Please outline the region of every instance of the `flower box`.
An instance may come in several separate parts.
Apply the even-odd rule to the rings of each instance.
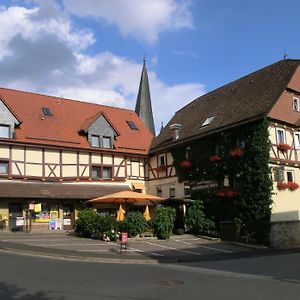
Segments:
[[[237,197],[239,194],[239,192],[231,190],[221,190],[223,191],[219,191],[217,194],[217,197],[223,198],[226,197],[232,198],[233,197]]]
[[[288,182],[287,185],[289,190],[295,190],[299,188],[299,184],[298,184],[294,182]]]
[[[244,150],[239,147],[236,148],[230,151],[229,156],[231,157],[235,157],[233,158],[238,157],[242,157],[244,154]]]
[[[288,188],[288,184],[284,182],[277,182],[277,189],[280,190],[284,190]]]
[[[277,145],[277,148],[281,151],[286,151],[292,149],[292,147],[290,145],[282,143],[281,143]]]
[[[218,155],[214,155],[209,158],[211,162],[217,162],[221,161],[221,157]]]
[[[191,167],[191,162],[188,160],[184,160],[180,162],[180,167],[183,168],[187,168]]]

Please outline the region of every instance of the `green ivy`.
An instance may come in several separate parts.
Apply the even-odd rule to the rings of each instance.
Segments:
[[[269,237],[271,209],[272,182],[269,165],[269,153],[270,145],[268,129],[268,122],[265,118],[264,120],[250,124],[221,133],[210,138],[200,139],[175,149],[171,151],[174,160],[174,164],[179,180],[191,182],[212,181],[217,183],[218,187],[199,190],[192,193],[192,198],[202,200],[204,204],[204,211],[207,217],[216,222],[217,230],[219,221],[232,220],[238,220],[241,231],[241,235],[249,242],[267,243]],[[225,196],[221,198],[217,196],[218,191],[222,191],[225,174],[229,179],[230,187],[232,190],[237,189],[238,194],[233,197]],[[242,137],[245,143],[244,151],[242,157],[232,157],[230,154],[232,150],[236,148],[236,139]],[[188,157],[191,162],[191,167],[187,168],[181,168],[180,163]],[[217,154],[221,160],[217,162],[211,162],[210,157]],[[216,153],[216,142],[218,145],[218,153]],[[190,149],[187,156],[186,151],[187,147]],[[234,186],[238,183],[238,187]]]

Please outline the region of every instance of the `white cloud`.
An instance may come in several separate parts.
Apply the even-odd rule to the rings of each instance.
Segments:
[[[0,30],[0,86],[13,88],[69,98],[94,102],[101,104],[134,109],[141,74],[142,66],[124,57],[117,56],[107,51],[95,54],[86,54],[87,50],[96,41],[93,33],[88,30],[78,30],[63,13],[58,6],[51,6],[49,1],[42,8],[36,7],[32,8],[18,7],[0,8],[1,25]],[[166,123],[175,111],[203,92],[203,85],[195,83],[180,84],[170,86],[161,81],[154,72],[149,72],[150,85],[156,128],[160,129],[160,122]]]
[[[169,30],[176,30],[182,28],[189,28],[193,27],[192,16],[189,8],[190,4],[190,1],[161,0],[153,0],[149,1],[145,0],[132,0],[128,1],[122,0],[84,0],[63,0],[66,10],[80,17],[89,16],[101,19],[108,23],[116,26],[123,36],[129,36],[152,43],[157,41],[159,33]]]

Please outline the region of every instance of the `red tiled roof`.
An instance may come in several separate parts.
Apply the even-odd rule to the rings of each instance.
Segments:
[[[0,98],[10,109],[12,113],[18,117],[22,123],[16,130],[16,137],[14,141],[24,143],[46,145],[84,149],[97,149],[90,146],[86,136],[80,135],[79,131],[95,117],[102,113],[119,134],[114,142],[115,149],[105,149],[105,151],[122,152],[133,154],[147,154],[152,139],[152,135],[134,111],[126,109],[117,108],[101,105],[49,96],[15,90],[0,88]],[[54,116],[45,116],[42,111],[42,107],[48,107]],[[140,130],[134,130],[130,129],[126,121],[133,121]]]

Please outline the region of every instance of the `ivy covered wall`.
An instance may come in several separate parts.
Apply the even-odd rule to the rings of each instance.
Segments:
[[[197,140],[171,151],[179,180],[190,182],[192,186],[202,182],[207,182],[207,188],[195,189],[191,198],[204,200],[206,214],[215,221],[217,226],[220,221],[234,220],[240,228],[240,236],[250,242],[268,243],[270,228],[272,186],[271,171],[269,165],[269,153],[270,145],[268,129],[268,120],[264,120],[217,134],[208,138]]]

